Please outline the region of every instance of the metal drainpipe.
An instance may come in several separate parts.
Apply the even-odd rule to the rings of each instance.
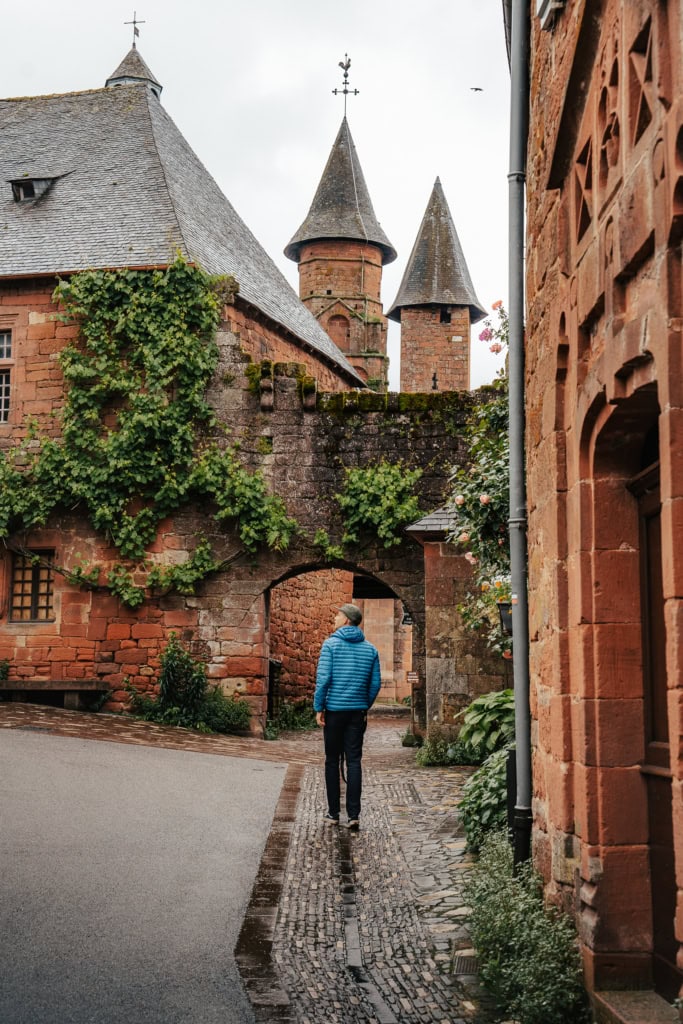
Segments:
[[[526,154],[529,116],[529,0],[506,0],[510,17],[510,61],[511,83],[509,202],[509,429],[510,451],[510,516],[509,521],[513,628],[513,670],[515,701],[516,783],[513,836],[515,865],[529,859],[531,843],[531,772],[529,642],[526,533],[527,521],[525,470],[524,347],[524,283]]]

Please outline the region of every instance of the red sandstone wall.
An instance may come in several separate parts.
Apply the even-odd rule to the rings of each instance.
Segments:
[[[646,433],[658,424],[664,614],[662,651],[667,682],[673,804],[673,844],[668,848],[683,878],[682,734],[683,626],[683,412],[681,264],[683,89],[680,4],[568,3],[551,32],[542,32],[533,17],[531,126],[529,156],[527,266],[527,436],[532,713],[534,718],[534,856],[553,897],[576,909],[590,986],[652,984],[652,945],[660,941],[653,923],[653,890],[661,881],[651,859],[654,821],[663,826],[665,807],[648,813],[648,685],[642,636],[648,619],[641,595],[642,545],[638,499],[630,482],[638,475]],[[678,884],[676,938],[683,941],[683,896]],[[675,891],[667,902],[674,914]]]
[[[114,692],[109,707],[118,710],[129,700],[123,684],[127,680],[142,692],[156,683],[160,654],[172,630],[202,646],[198,609],[189,609],[181,598],[147,602],[139,612],[129,611],[107,593],[75,588],[57,571],[54,583],[54,621],[24,623],[10,621],[7,613],[12,554],[3,548],[0,558],[0,659],[10,661],[10,681],[29,690],[108,687]],[[9,422],[0,424],[0,448],[9,449],[25,436],[27,419],[36,420],[42,433],[58,434],[58,412],[63,402],[63,379],[58,362],[59,351],[79,333],[76,326],[65,326],[53,318],[58,308],[50,301],[57,279],[42,279],[0,283],[0,329],[12,330],[12,360],[2,366],[11,372],[11,401]],[[256,711],[262,711],[263,680],[266,675],[265,636],[262,617],[257,614],[255,625],[243,617],[241,626],[212,641],[212,647],[196,651],[210,658],[209,677],[236,692],[249,694]],[[346,390],[350,386],[323,363],[240,308],[230,306],[225,313],[253,358],[300,362],[330,391]],[[118,557],[84,522],[64,519],[60,529],[48,529],[20,540],[27,549],[54,550],[57,565],[66,570],[83,561],[102,564],[104,575]],[[150,553],[167,562],[185,556],[181,553],[194,547],[191,530],[186,538],[177,535],[175,524],[166,524]]]
[[[41,432],[55,435],[57,428],[53,413],[62,405],[63,379],[57,360],[59,352],[78,332],[77,327],[64,325],[51,319],[58,308],[50,301],[57,279],[42,278],[26,281],[0,282],[0,330],[12,330],[12,362],[5,365],[10,369],[11,381],[10,417],[8,423],[0,423],[0,448],[7,448],[25,436],[25,422],[27,418],[36,419]]]
[[[469,359],[470,339],[470,317],[468,307],[452,307],[451,322],[447,324],[441,323],[441,306],[405,307],[401,312],[401,382],[400,387],[402,392],[426,392],[432,390],[468,390],[470,385]],[[434,388],[433,377],[436,372],[438,387]]]
[[[281,662],[280,695],[288,699],[312,698],[315,685],[315,671],[322,643],[334,629],[334,617],[340,605],[352,601],[353,573],[329,569],[296,576],[273,588],[270,595],[270,657]]]
[[[358,385],[336,372],[332,366],[304,348],[284,332],[279,333],[251,308],[246,309],[238,302],[233,306],[227,306],[224,310],[225,322],[228,328],[238,336],[242,348],[254,361],[259,362],[266,358],[274,362],[295,362],[305,365],[307,374],[316,378],[320,390],[331,391],[346,391]]]
[[[12,621],[7,613],[12,552],[5,550],[0,560],[0,584],[2,595],[0,606],[0,660],[6,659],[10,662],[9,682],[16,682],[16,691],[57,690],[107,688],[113,690],[110,707],[118,711],[130,699],[124,688],[126,679],[142,692],[154,689],[159,667],[159,655],[172,631],[189,640],[198,622],[198,611],[184,608],[179,601],[164,609],[157,603],[146,603],[139,612],[124,608],[117,599],[103,591],[74,587],[57,571],[54,578],[54,620],[27,623]],[[60,530],[45,529],[21,539],[30,550],[53,549],[58,567],[69,569],[82,559],[101,561],[105,566],[116,560],[116,553],[107,547],[97,535],[80,521],[64,519]],[[163,549],[162,539],[156,547]]]

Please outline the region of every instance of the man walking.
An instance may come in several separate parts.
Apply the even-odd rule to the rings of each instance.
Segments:
[[[346,761],[346,807],[349,830],[358,831],[361,806],[362,774],[361,763],[363,739],[367,721],[367,712],[376,698],[381,686],[379,655],[377,649],[367,641],[361,629],[362,611],[354,604],[343,604],[334,619],[335,632],[323,642],[317,669],[314,703],[318,724],[324,727],[325,771],[328,811],[325,820],[331,824],[339,824],[340,806],[340,766],[342,755]]]

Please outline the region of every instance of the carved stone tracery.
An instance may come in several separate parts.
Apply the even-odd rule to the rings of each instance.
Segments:
[[[629,53],[629,115],[632,146],[636,145],[653,119],[654,101],[652,19],[648,18],[631,46]]]

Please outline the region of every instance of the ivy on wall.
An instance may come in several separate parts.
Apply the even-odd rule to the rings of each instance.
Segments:
[[[67,346],[59,356],[66,387],[59,438],[43,435],[31,424],[26,441],[6,454],[0,452],[0,538],[45,524],[52,511],[82,509],[95,529],[105,534],[124,560],[142,560],[163,519],[190,502],[212,503],[218,523],[234,519],[244,549],[253,554],[262,543],[279,550],[287,546],[296,528],[280,498],[268,493],[262,474],[244,469],[233,450],[205,444],[202,431],[216,423],[204,396],[219,359],[215,336],[223,303],[232,300],[238,287],[232,278],[215,278],[179,259],[163,271],[86,271],[59,282],[54,294],[63,323],[79,325],[79,340]],[[132,608],[143,602],[145,586],[190,593],[198,580],[221,567],[203,539],[183,566],[153,567],[141,586],[123,564],[114,565],[107,577],[108,588]],[[79,566],[65,574],[78,584],[96,586],[101,577],[98,566]]]
[[[232,278],[210,276],[180,259],[167,268],[153,271],[115,270],[84,271],[59,282],[54,294],[61,322],[79,327],[79,338],[66,346],[59,357],[66,390],[56,437],[40,431],[36,423],[29,424],[25,439],[7,453],[0,452],[0,540],[45,525],[53,512],[79,510],[116,550],[121,560],[108,567],[85,563],[54,567],[76,586],[105,587],[131,609],[142,605],[148,592],[192,594],[198,582],[229,564],[216,558],[207,539],[201,535],[189,559],[179,565],[160,566],[147,556],[162,519],[193,503],[210,508],[216,524],[234,523],[243,551],[253,555],[262,547],[284,551],[300,528],[278,496],[269,492],[262,473],[247,470],[237,456],[237,443],[228,446],[207,440],[208,431],[219,426],[205,396],[220,357],[215,339],[223,303],[233,301],[238,286]],[[414,489],[422,471],[383,461],[371,467],[346,469],[342,489],[335,496],[342,518],[342,545],[333,545],[325,531],[318,531],[313,541],[326,561],[344,558],[344,547],[376,539],[385,549],[401,543],[403,527],[421,515]],[[252,387],[264,376],[263,364],[248,367]],[[301,387],[309,386],[309,377],[303,377]]]

